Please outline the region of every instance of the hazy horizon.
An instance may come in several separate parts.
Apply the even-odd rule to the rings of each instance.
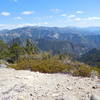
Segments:
[[[1,0],[0,3],[0,29],[8,29],[20,27],[27,26],[40,26],[57,27],[100,27],[100,15],[99,10],[100,8],[99,3],[100,5],[100,0],[83,0],[85,1],[79,0],[28,0]]]

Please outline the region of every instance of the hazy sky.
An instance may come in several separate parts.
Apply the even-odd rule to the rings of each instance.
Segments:
[[[0,29],[6,28],[10,28],[22,26],[34,25],[37,26],[57,26],[61,27],[70,26],[77,26],[81,27],[94,26],[100,26],[100,0],[0,0]]]

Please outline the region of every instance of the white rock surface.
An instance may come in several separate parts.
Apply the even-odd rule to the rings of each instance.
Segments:
[[[24,71],[17,71],[13,69],[1,68],[0,71],[0,100],[93,100],[89,98],[93,95],[94,98],[95,96],[93,94],[99,94],[95,97],[97,97],[100,98],[100,80],[98,79],[85,78],[77,77],[73,77],[69,75],[65,74],[44,74],[36,72]],[[96,100],[98,100],[97,98]]]
[[[100,94],[96,93],[98,94],[94,94],[92,95],[90,100],[100,100]]]
[[[0,64],[0,68],[7,68],[7,65],[3,64]]]

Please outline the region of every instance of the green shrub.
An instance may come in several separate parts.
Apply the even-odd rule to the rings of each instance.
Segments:
[[[13,65],[9,66],[18,70],[22,69],[20,70],[26,70],[37,71],[45,73],[55,73],[60,72],[65,69],[66,69],[66,66],[59,61],[55,59],[47,59],[43,60],[45,59],[41,60],[30,60],[24,59],[24,60],[19,62],[19,63],[15,65]]]
[[[79,65],[77,62],[75,65],[66,65],[64,64],[59,60],[55,57],[53,57],[49,59],[39,59],[25,58],[21,59],[17,64],[9,66],[12,68],[19,70],[25,70],[38,71],[44,73],[67,73],[72,75],[75,76],[90,77],[91,75],[92,70],[94,70],[98,72],[100,76],[100,69],[96,68],[93,68],[84,64],[80,65],[82,64]]]

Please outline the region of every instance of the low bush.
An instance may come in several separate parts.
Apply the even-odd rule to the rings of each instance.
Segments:
[[[65,64],[56,57],[54,57],[47,59],[34,59],[32,58],[36,58],[34,57],[30,58],[25,58],[21,59],[18,63],[10,66],[12,68],[19,70],[27,70],[36,71],[44,73],[67,73],[72,75],[75,76],[90,77],[91,75],[92,70],[93,70],[97,71],[100,76],[100,69],[96,68],[93,68],[84,64],[81,65],[80,63],[80,65],[74,62],[76,64],[72,65],[74,64],[70,65],[72,64],[69,65]]]
[[[25,59],[27,60],[23,59],[25,60],[19,62],[19,63],[15,65],[13,65],[9,66],[18,70],[22,69],[20,70],[26,70],[37,71],[45,73],[55,73],[60,72],[66,68],[66,66],[59,61],[55,59],[51,59],[39,60],[29,60]]]

